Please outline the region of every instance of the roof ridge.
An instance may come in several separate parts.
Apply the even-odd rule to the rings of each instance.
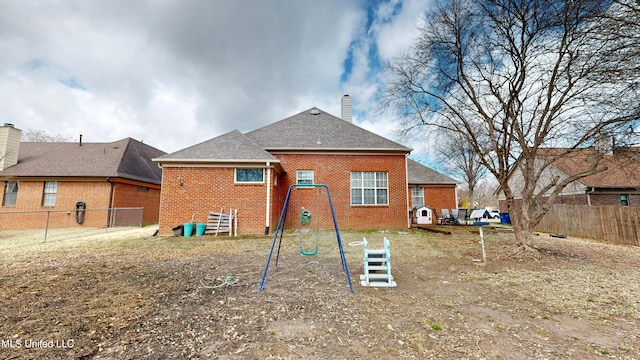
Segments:
[[[406,153],[412,150],[404,145],[375,133],[349,121],[343,119],[316,107],[313,107],[246,133],[246,135],[263,148],[268,151],[287,149],[312,150],[367,150],[401,151]],[[314,126],[317,131],[312,134],[308,131],[309,126]],[[312,112],[315,108],[319,112]]]
[[[121,141],[126,140],[126,144],[124,149],[120,155],[119,157],[118,164],[116,168],[116,174],[119,176],[122,171],[124,160],[125,157],[130,147],[132,138],[128,137],[127,138],[113,142],[112,143],[120,142]]]

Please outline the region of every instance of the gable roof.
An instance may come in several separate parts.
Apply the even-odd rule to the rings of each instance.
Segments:
[[[588,187],[599,188],[631,188],[640,187],[640,161],[633,158],[620,149],[616,149],[610,154],[604,154],[593,147],[586,148],[572,149],[567,153],[568,149],[558,148],[544,148],[538,150],[538,155],[543,159],[551,162],[551,165],[570,176],[590,170],[594,165],[599,172],[582,178],[577,181]]]
[[[18,156],[18,163],[0,172],[0,176],[13,177],[105,177],[122,178],[156,184],[160,184],[162,175],[161,169],[151,159],[165,154],[166,153],[129,137],[118,141],[107,143],[47,142],[21,142]]]
[[[267,151],[310,150],[317,150],[334,151],[338,150],[355,151],[360,150],[382,152],[401,152],[408,153],[412,149],[373,133],[342,119],[314,107],[297,114],[253,131],[246,133],[246,136]]]
[[[160,163],[179,162],[255,162],[257,161],[262,162],[268,161],[275,162],[279,162],[279,160],[259,146],[239,131],[235,130],[230,132],[175,152],[170,154],[165,155],[153,160]]]
[[[434,185],[438,184],[457,185],[459,181],[447,176],[417,162],[411,159],[407,159],[408,184],[429,184]]]

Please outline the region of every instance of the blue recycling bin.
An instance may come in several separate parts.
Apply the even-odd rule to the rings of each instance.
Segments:
[[[500,223],[503,224],[511,224],[510,217],[509,213],[500,213]]]

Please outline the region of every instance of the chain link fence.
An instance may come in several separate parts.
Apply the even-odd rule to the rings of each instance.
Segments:
[[[40,243],[84,239],[90,240],[94,238],[104,237],[104,234],[111,234],[115,235],[123,230],[142,226],[144,207],[134,208],[86,209],[0,212],[0,249],[29,245]]]

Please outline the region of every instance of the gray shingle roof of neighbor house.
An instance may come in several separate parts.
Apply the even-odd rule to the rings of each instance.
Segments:
[[[184,161],[201,162],[214,162],[219,161],[228,162],[267,161],[278,162],[280,161],[244,135],[239,130],[235,130],[222,135],[163,156],[153,160],[162,163],[175,161],[186,162]]]
[[[48,142],[21,142],[18,157],[18,163],[0,172],[0,176],[5,177],[104,177],[121,178],[145,182],[152,184],[161,184],[162,171],[151,159],[165,154],[166,153],[129,137],[118,141],[107,143]]]
[[[349,122],[314,107],[274,123],[247,133],[245,135],[267,151],[288,150],[345,150],[352,151],[356,150],[377,151],[410,152],[411,149],[362,128]]]
[[[411,159],[407,159],[408,181],[409,184],[450,184],[455,185],[460,182],[421,164],[418,162]]]

